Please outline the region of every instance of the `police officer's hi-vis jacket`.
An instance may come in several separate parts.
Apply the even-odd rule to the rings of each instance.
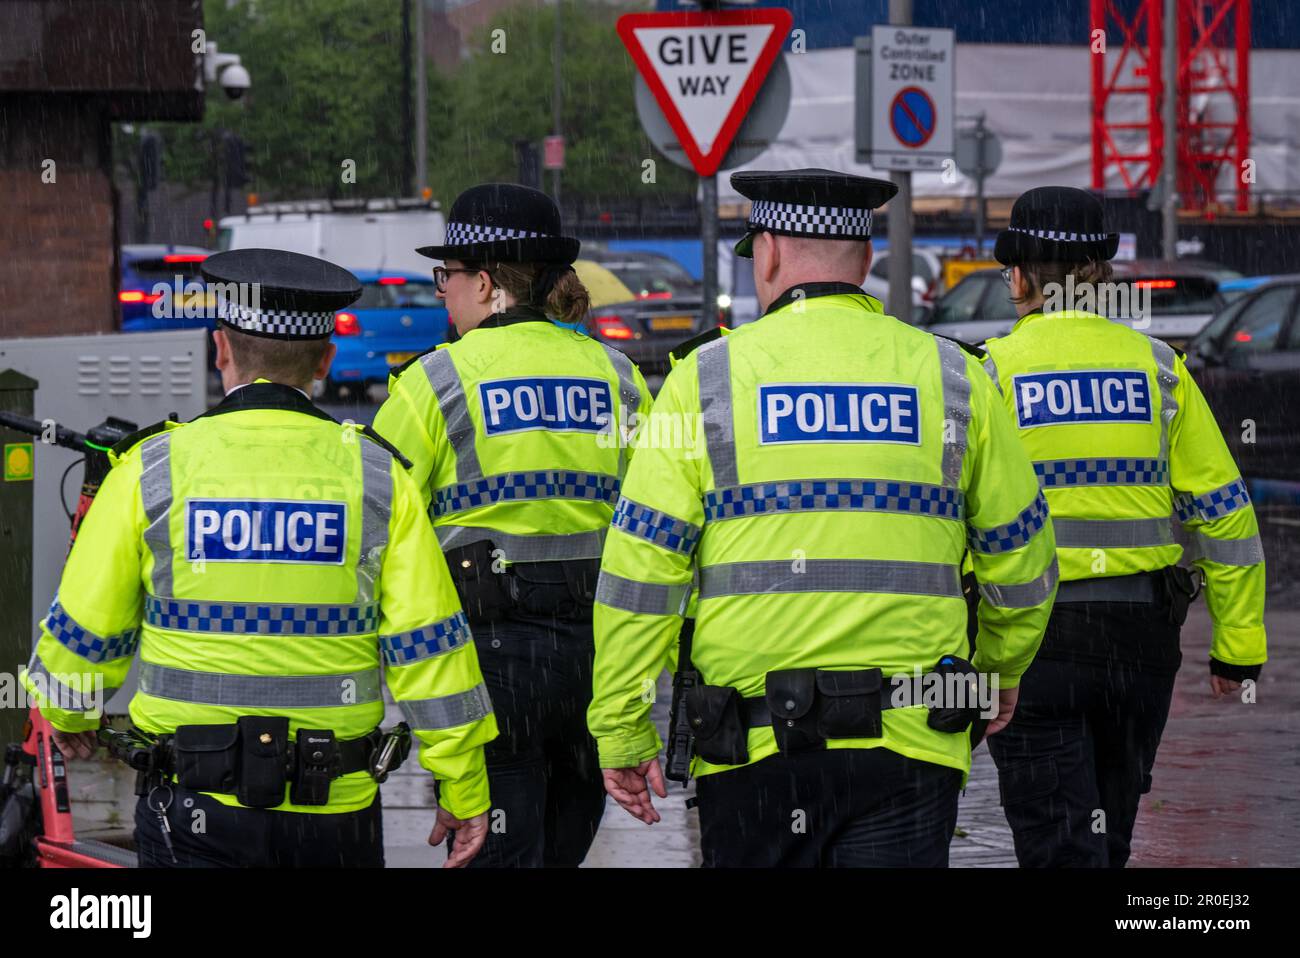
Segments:
[[[134,725],[151,734],[171,733],[180,725],[233,723],[242,715],[286,716],[293,736],[299,728],[333,730],[338,740],[363,738],[383,720],[381,659],[388,687],[418,739],[421,763],[441,781],[440,803],[459,818],[482,813],[490,806],[483,747],[498,731],[467,625],[415,485],[392,453],[359,432],[331,420],[290,387],[260,382],[234,392],[212,411],[187,424],[170,424],[122,450],[84,520],[24,680],[30,690],[50,688],[54,702],[41,701],[42,711],[56,728],[75,733],[101,724],[87,690],[54,686],[66,675],[100,675],[108,694],[122,685],[138,643],[140,656],[139,687],[129,706]],[[337,813],[368,807],[378,787],[364,770],[335,779],[325,806],[279,805],[279,810]],[[224,804],[236,804],[234,795],[214,794]]]
[[[630,450],[623,436],[634,414],[644,415],[650,407],[649,391],[639,370],[622,352],[552,322],[539,309],[521,305],[496,314],[458,340],[421,356],[390,380],[390,397],[376,414],[375,429],[412,461],[411,475],[421,490],[445,552],[479,541],[490,540],[507,563],[599,558]]]
[[[698,565],[699,601],[692,659],[705,684],[736,687],[746,698],[763,694],[768,671],[807,667],[828,669],[881,668],[885,677],[931,670],[944,654],[969,655],[960,566],[969,547],[983,591],[975,665],[999,675],[1002,688],[1016,687],[1041,642],[1056,587],[1056,561],[1050,519],[1027,458],[987,376],[960,347],[882,315],[880,304],[848,284],[807,284],[782,296],[759,321],[696,350],[668,375],[652,417],[701,415],[707,456],[667,444],[641,445],[630,469],[605,550],[597,595],[594,699],[587,716],[604,767],[629,767],[656,756],[662,744],[649,718],[651,690],[681,623],[694,563]],[[830,740],[829,747],[886,747],[910,757],[968,771],[969,736],[930,730],[924,706],[884,711],[882,738]],[[747,733],[751,763],[776,752],[773,731],[764,725]],[[695,774],[719,771],[697,757]]]
[[[1240,677],[1238,668],[1265,662],[1264,598],[1265,567],[1257,520],[1244,483],[1203,396],[1174,348],[1124,325],[1087,312],[1065,311],[1024,316],[1006,337],[988,340],[986,368],[1001,389],[1049,502],[1055,525],[1062,580],[1149,572],[1178,562],[1183,550],[1174,540],[1171,513],[1189,530],[1196,565],[1204,572],[1206,602],[1213,621],[1212,666],[1225,677]]]

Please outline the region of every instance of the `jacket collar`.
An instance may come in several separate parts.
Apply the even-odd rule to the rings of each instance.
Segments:
[[[858,285],[842,282],[835,281],[831,282],[816,282],[799,284],[788,289],[783,293],[764,311],[763,316],[768,315],[800,299],[809,299],[817,297],[836,295],[853,295],[862,296],[870,302],[874,302]]]
[[[334,418],[316,406],[298,390],[286,385],[260,379],[236,389],[223,398],[216,406],[204,413],[198,418],[254,409],[275,409],[296,412],[333,422]]]
[[[510,307],[499,313],[494,313],[480,323],[475,329],[504,327],[518,323],[531,322],[542,322],[551,323],[550,319],[540,307],[532,305],[523,304]]]

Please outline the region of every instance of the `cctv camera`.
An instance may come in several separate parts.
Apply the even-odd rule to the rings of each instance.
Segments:
[[[220,84],[229,99],[239,99],[251,85],[251,79],[247,70],[241,65],[237,63],[224,69],[220,75]]]

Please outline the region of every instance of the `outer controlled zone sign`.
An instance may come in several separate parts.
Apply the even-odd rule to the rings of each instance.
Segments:
[[[951,29],[877,25],[872,28],[871,58],[871,164],[879,168],[901,170],[938,169],[954,152],[954,33]]]
[[[626,14],[617,21],[617,31],[696,171],[702,176],[715,175],[792,27],[793,17],[787,9],[770,9]]]

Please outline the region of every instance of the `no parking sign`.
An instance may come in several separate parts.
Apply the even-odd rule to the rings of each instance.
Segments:
[[[873,26],[870,50],[871,70],[870,163],[879,169],[920,170],[940,169],[944,160],[952,157],[954,146],[954,64],[955,34],[951,29],[885,25]]]

